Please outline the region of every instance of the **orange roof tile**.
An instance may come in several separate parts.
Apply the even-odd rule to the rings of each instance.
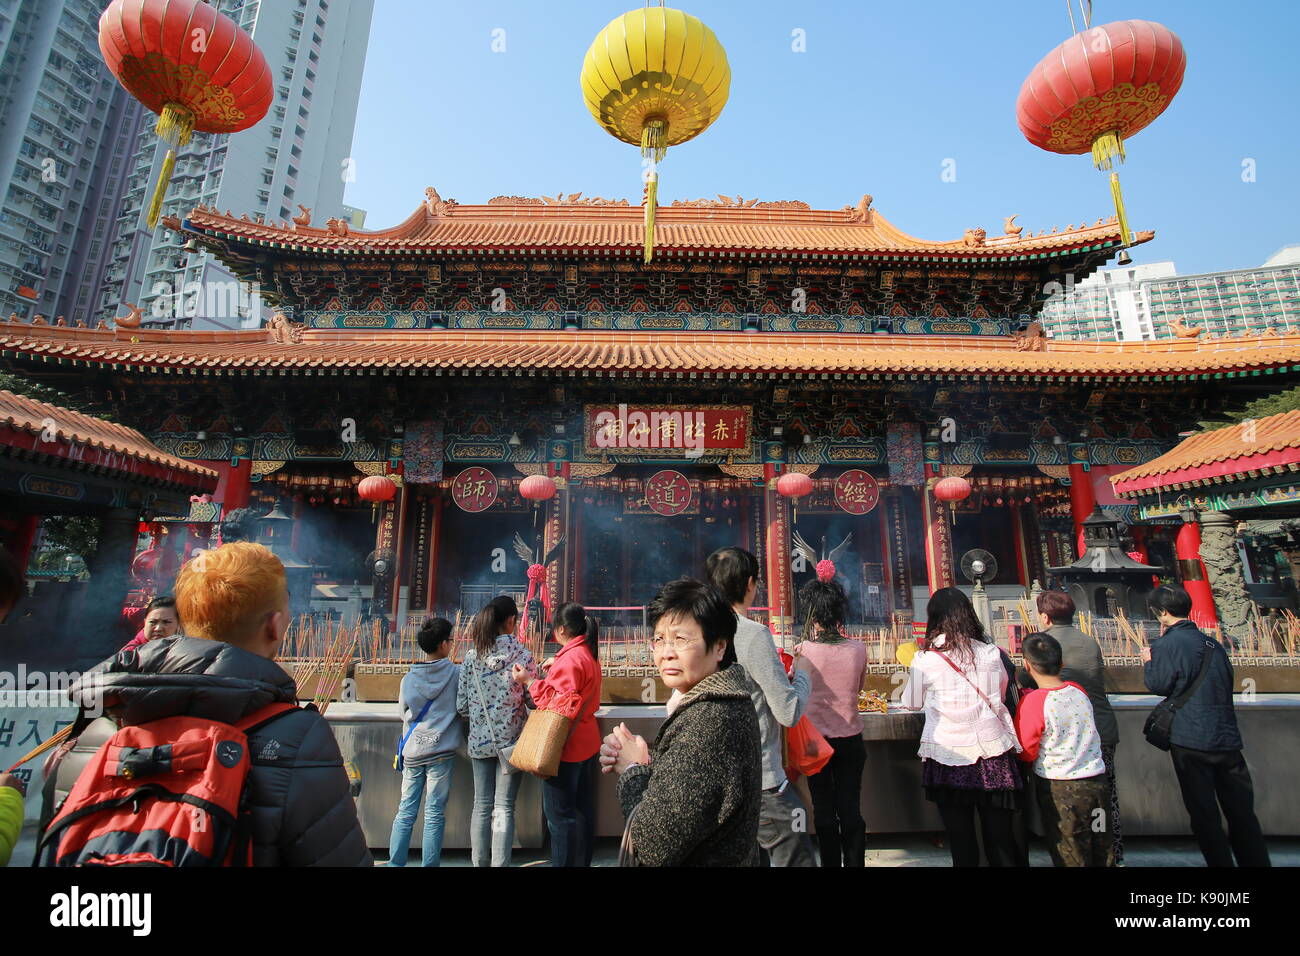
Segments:
[[[498,249],[590,249],[640,251],[643,240],[643,206],[589,205],[584,202],[543,204],[512,197],[499,197],[509,201],[463,206],[448,201],[422,205],[404,222],[388,230],[351,231],[345,237],[320,227],[255,222],[198,205],[183,223],[196,232],[303,250],[381,253]],[[1119,225],[1111,219],[1048,234],[1026,235],[1013,226],[1014,233],[940,241],[921,240],[900,231],[870,206],[870,196],[857,206],[835,210],[811,210],[804,203],[665,205],[656,211],[656,247],[661,253],[743,251],[871,255],[914,254],[997,259],[1120,242]],[[1137,233],[1134,244],[1150,240],[1154,232]],[[168,224],[178,229],[183,225],[173,218]]]
[[[273,344],[267,329],[220,332],[85,329],[0,322],[0,353],[52,362],[206,371],[404,369],[577,371],[626,374],[689,373],[896,375],[921,374],[1003,375],[1135,378],[1268,370],[1300,364],[1300,335],[1212,341],[1166,340],[1138,343],[1106,342],[1051,342],[1043,352],[1016,351],[1012,337],[764,333],[689,333],[448,330],[306,330],[299,343]]]
[[[28,449],[39,453],[112,470],[210,491],[214,490],[219,476],[215,471],[168,454],[156,446],[138,431],[66,408],[42,402],[0,389],[0,445]],[[2,430],[6,426],[13,431],[7,435]]]
[[[1300,468],[1300,411],[1289,412],[1193,435],[1160,457],[1111,477],[1116,494],[1132,496],[1151,491],[1237,480],[1251,472],[1280,472]]]

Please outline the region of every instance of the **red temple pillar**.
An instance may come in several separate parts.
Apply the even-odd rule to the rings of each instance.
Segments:
[[[1074,525],[1076,544],[1076,557],[1082,557],[1085,552],[1083,533],[1083,524],[1096,508],[1096,498],[1092,486],[1086,463],[1073,460],[1069,465],[1071,512]]]
[[[773,633],[779,637],[791,632],[790,620],[793,608],[792,582],[790,564],[789,501],[775,490],[775,464],[764,464],[764,492],[765,551],[769,609],[769,622]]]
[[[391,606],[392,612],[389,623],[390,630],[396,630],[397,617],[400,611],[400,592],[407,565],[406,556],[406,530],[408,506],[410,496],[408,487],[404,484],[399,484],[395,501],[397,513],[397,530],[393,545],[394,567]]]
[[[556,483],[560,486],[552,498],[542,503],[544,518],[542,552],[539,558],[543,559],[556,546],[565,530],[568,500],[567,483],[562,480]],[[552,609],[564,600],[562,584],[563,580],[562,570],[563,554],[557,560],[545,568],[547,593]],[[544,605],[540,639],[545,639],[549,622]]]
[[[1192,618],[1200,627],[1213,627],[1216,623],[1216,609],[1211,588],[1200,556],[1201,536],[1197,512],[1189,510],[1182,513],[1183,522],[1177,534],[1175,545],[1183,586],[1192,600]]]
[[[9,549],[20,569],[25,572],[30,561],[31,553],[37,531],[40,524],[41,516],[36,514],[24,514],[17,517],[9,545]]]
[[[955,586],[956,580],[954,571],[951,536],[947,511],[934,497],[931,479],[938,478],[938,471],[928,463],[925,467],[927,483],[921,490],[928,584],[931,595],[941,588]]]
[[[224,515],[235,509],[246,507],[249,501],[251,492],[251,459],[242,459],[232,464],[227,464],[217,469],[220,473],[219,483],[214,496],[215,500],[221,503]]]

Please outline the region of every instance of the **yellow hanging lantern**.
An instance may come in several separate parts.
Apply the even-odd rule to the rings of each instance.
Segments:
[[[631,11],[613,20],[596,36],[585,57],[580,79],[585,103],[598,122],[615,138],[640,147],[646,167],[644,262],[652,261],[657,194],[657,166],[667,147],[688,141],[707,129],[721,113],[729,95],[730,73],[725,51],[713,32],[698,19],[674,8],[644,8]]]

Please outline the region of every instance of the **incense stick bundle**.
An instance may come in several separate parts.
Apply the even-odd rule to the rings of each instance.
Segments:
[[[5,771],[7,773],[14,773],[24,764],[36,758],[57,746],[68,740],[75,724],[70,724],[53,735],[24,756]]]

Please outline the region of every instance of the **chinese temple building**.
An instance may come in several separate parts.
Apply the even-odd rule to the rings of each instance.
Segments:
[[[580,600],[614,623],[640,624],[642,607],[666,579],[702,573],[705,556],[720,546],[739,545],[758,553],[765,569],[759,600],[778,634],[798,623],[797,590],[814,569],[791,549],[792,531],[828,551],[849,540],[835,561],[859,625],[903,623],[923,616],[926,593],[957,582],[954,565],[972,547],[991,551],[1001,568],[989,589],[1016,593],[1076,558],[1081,524],[1100,503],[1132,523],[1138,508],[1111,495],[1108,476],[1159,458],[1196,422],[1300,381],[1300,336],[1143,342],[1048,342],[1034,318],[1052,282],[1089,275],[1119,251],[1120,231],[1113,219],[1033,235],[1008,221],[1001,236],[972,228],[953,241],[920,241],[878,214],[870,197],[836,210],[722,197],[661,206],[654,262],[642,263],[642,209],[623,200],[503,197],[463,207],[429,188],[426,201],[394,229],[361,233],[334,219],[324,226],[256,221],[202,207],[166,225],[217,256],[283,311],[268,328],[220,333],[0,324],[0,352],[15,371],[92,400],[139,428],[169,454],[220,472],[213,504],[224,512],[247,506],[293,516],[292,551],[315,571],[314,609],[364,610],[390,620],[473,611],[495,592],[525,593],[525,567],[555,552],[546,569],[546,601]],[[1172,567],[1176,526],[1155,524],[1137,535],[1145,563]],[[399,493],[379,506],[357,500],[357,481],[375,473],[393,477]],[[951,506],[934,498],[933,478],[964,476],[972,494]],[[776,492],[776,478],[793,470],[811,477],[812,492],[792,500]],[[558,493],[536,502],[519,494],[528,475],[553,477]]]
[[[1118,496],[1137,505],[1139,520],[1175,519],[1181,523],[1177,539],[1181,576],[1194,601],[1194,615],[1213,620],[1217,616],[1230,636],[1242,633],[1257,607],[1266,613],[1299,611],[1295,582],[1300,579],[1300,454],[1300,411],[1292,411],[1192,435],[1162,456],[1111,478]]]
[[[42,515],[67,515],[97,517],[101,522],[94,553],[85,556],[91,573],[89,585],[58,586],[52,581],[37,581],[32,599],[22,601],[0,626],[5,661],[25,661],[31,666],[68,666],[70,661],[98,662],[94,654],[85,654],[85,645],[113,640],[110,632],[127,591],[141,519],[189,511],[192,499],[216,490],[218,472],[162,450],[135,429],[7,391],[0,391],[0,539],[23,566],[27,566]]]

